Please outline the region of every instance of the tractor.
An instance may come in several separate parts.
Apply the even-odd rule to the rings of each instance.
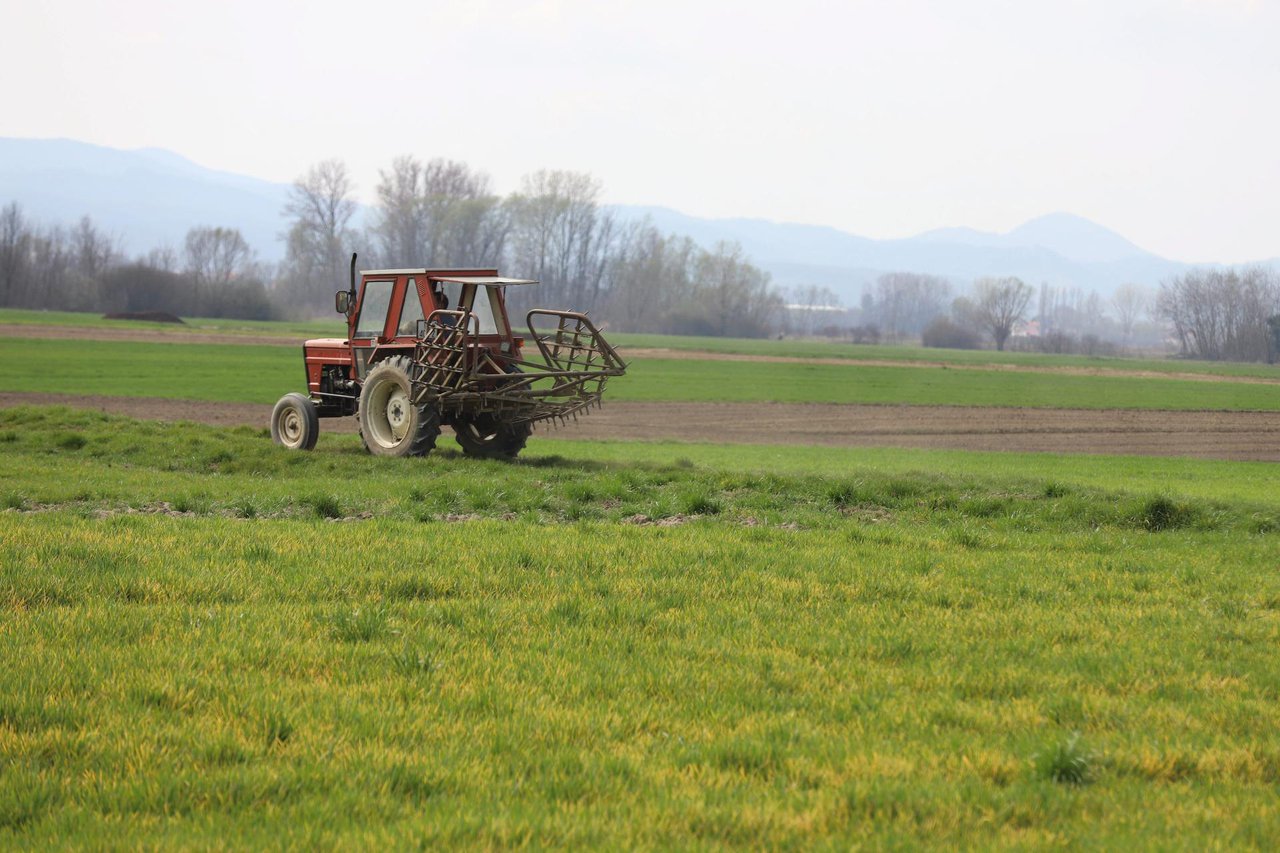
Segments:
[[[624,374],[626,365],[584,313],[534,308],[526,314],[527,337],[512,328],[506,312],[507,289],[536,285],[537,281],[500,277],[495,269],[391,269],[362,271],[356,287],[356,257],[351,256],[350,289],[335,293],[335,310],[346,315],[348,337],[306,340],[303,349],[308,393],[288,393],[275,405],[271,418],[271,438],[286,449],[312,450],[316,443],[321,418],[357,416],[362,441],[370,453],[381,456],[424,456],[434,448],[442,426],[451,426],[465,455],[512,460],[523,449],[535,422],[563,422],[599,404],[608,378]],[[525,359],[532,346],[537,355]]]

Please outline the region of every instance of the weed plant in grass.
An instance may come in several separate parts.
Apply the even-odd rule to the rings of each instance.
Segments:
[[[630,401],[892,403],[920,405],[1015,406],[1043,408],[1217,410],[1280,410],[1280,393],[1273,385],[1099,375],[1062,375],[1005,371],[815,364],[758,363],[694,360],[636,359],[624,378],[609,383],[608,399]],[[302,367],[299,349],[275,346],[181,345],[129,342],[0,339],[0,357],[16,363],[39,363],[40,371],[13,371],[0,375],[0,391],[146,397],[273,404],[286,391],[301,389]]]

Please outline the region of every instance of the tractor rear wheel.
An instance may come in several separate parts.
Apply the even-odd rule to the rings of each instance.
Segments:
[[[440,430],[439,415],[434,407],[421,404],[416,405],[411,402],[410,358],[397,356],[378,363],[368,372],[361,391],[358,416],[361,437],[367,449],[374,455],[400,457],[425,455],[433,449]]]
[[[525,446],[532,431],[530,423],[513,423],[505,422],[490,414],[481,414],[476,416],[455,418],[453,423],[456,439],[466,455],[479,458],[514,459]]]
[[[315,447],[319,432],[319,420],[316,406],[309,397],[296,392],[287,394],[278,401],[273,410],[270,429],[272,438],[277,445],[290,449],[310,451]]]

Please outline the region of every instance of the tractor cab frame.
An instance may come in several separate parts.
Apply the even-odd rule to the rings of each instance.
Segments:
[[[608,378],[625,373],[625,364],[584,313],[534,308],[525,317],[527,333],[514,331],[506,307],[507,288],[535,285],[537,281],[502,277],[493,269],[391,269],[362,271],[357,289],[353,255],[350,290],[335,293],[335,308],[347,317],[347,337],[311,339],[303,344],[308,394],[289,394],[278,403],[272,419],[272,436],[285,447],[313,448],[320,418],[357,415],[367,449],[378,455],[423,455],[433,447],[440,425],[451,425],[464,451],[472,455],[512,457],[523,447],[534,423],[547,420],[563,421],[599,403]],[[538,355],[525,359],[526,343],[532,342]]]

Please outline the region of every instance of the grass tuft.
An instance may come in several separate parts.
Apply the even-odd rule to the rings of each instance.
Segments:
[[[689,515],[717,515],[722,511],[723,507],[720,501],[704,493],[694,493],[685,496],[682,505],[682,511]]]
[[[438,794],[441,789],[440,784],[429,777],[420,770],[412,768],[403,764],[396,764],[389,769],[387,775],[387,785],[390,791],[411,802],[420,803],[425,801]]]
[[[1137,526],[1150,531],[1161,531],[1186,528],[1195,523],[1199,515],[1194,506],[1180,503],[1165,495],[1155,495],[1141,503],[1134,515],[1134,521]]]
[[[254,543],[246,546],[243,553],[245,561],[254,562],[265,562],[273,559],[275,555],[272,548],[262,543]]]
[[[310,498],[307,502],[318,517],[327,519],[334,518],[339,518],[343,516],[343,512],[340,503],[336,497],[329,495],[317,495]]]
[[[832,485],[827,491],[826,496],[827,500],[831,505],[841,508],[846,508],[858,502],[859,498],[859,487],[853,482],[843,482]]]
[[[1093,779],[1096,756],[1085,748],[1078,733],[1074,733],[1065,739],[1057,742],[1033,758],[1037,777],[1045,780],[1068,785],[1086,785]]]
[[[1064,497],[1069,493],[1067,487],[1060,483],[1054,481],[1050,481],[1044,485],[1041,491],[1042,496],[1047,499],[1052,499]]]
[[[407,646],[401,650],[390,652],[389,657],[395,670],[402,675],[408,677],[418,677],[430,675],[437,667],[433,655],[420,649]]]
[[[77,433],[69,433],[55,437],[55,444],[59,447],[65,450],[76,451],[81,449],[87,445],[88,440],[84,435]]]
[[[335,639],[345,642],[367,642],[380,636],[387,630],[388,618],[385,608],[379,607],[356,607],[349,610],[341,610],[330,617],[331,633]]]
[[[273,712],[267,716],[264,726],[265,744],[268,750],[278,744],[285,744],[295,735],[295,728],[291,721],[281,712]]]

